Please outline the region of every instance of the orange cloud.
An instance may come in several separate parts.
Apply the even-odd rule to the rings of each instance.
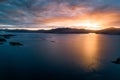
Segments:
[[[74,26],[79,27],[86,27],[87,24],[89,27],[90,23],[92,27],[92,23],[94,25],[102,26],[100,27],[103,28],[117,26],[120,21],[119,16],[120,18],[120,14],[115,12],[116,11],[110,11],[102,12],[102,14],[99,10],[99,12],[91,12],[93,13],[87,12],[88,13],[78,15],[78,14],[73,16],[61,17],[51,17],[46,19],[40,20],[35,21],[38,23],[40,22],[46,25],[47,26],[61,26],[70,27]],[[69,14],[71,14],[70,12]]]

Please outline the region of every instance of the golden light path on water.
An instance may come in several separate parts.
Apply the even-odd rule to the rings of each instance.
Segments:
[[[83,50],[84,54],[83,55],[83,60],[81,61],[85,61],[82,63],[84,63],[84,67],[91,70],[97,69],[99,67],[99,63],[97,62],[98,60],[97,61],[99,54],[97,53],[98,47],[98,43],[97,38],[98,40],[98,35],[97,35],[93,33],[89,34],[85,37],[83,44]]]
[[[100,56],[98,51],[99,47],[98,43],[100,43],[98,41],[99,37],[100,36],[94,33],[89,33],[91,34],[87,34],[83,35],[82,39],[78,39],[80,40],[80,43],[76,42],[74,46],[76,46],[76,51],[77,55],[76,53],[77,58],[76,56],[77,60],[77,62],[81,67],[82,65],[82,68],[86,71],[93,71],[99,69],[100,65],[99,58]]]

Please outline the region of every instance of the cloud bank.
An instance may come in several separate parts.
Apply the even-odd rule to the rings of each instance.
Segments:
[[[119,27],[120,25],[120,1],[118,0],[0,0],[0,27],[3,28],[4,28],[6,24],[8,29],[8,27],[25,28],[23,27],[30,28],[45,28],[64,27],[69,27],[76,26],[83,27],[83,25],[82,24],[88,21],[88,20],[94,23],[94,22],[99,24],[100,26],[109,27]],[[14,26],[9,26],[9,25],[13,25]]]

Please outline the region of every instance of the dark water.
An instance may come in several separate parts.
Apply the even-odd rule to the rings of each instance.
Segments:
[[[5,43],[0,45],[0,80],[120,80],[120,65],[111,63],[114,60],[119,57],[120,57],[120,36],[101,35],[93,34],[53,34],[25,33],[13,33],[18,35],[17,36],[10,39]],[[18,41],[23,43],[24,45],[20,47],[16,46],[11,46],[7,43],[11,41]]]

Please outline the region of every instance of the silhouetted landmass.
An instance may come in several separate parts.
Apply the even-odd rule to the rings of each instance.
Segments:
[[[12,37],[17,35],[11,34],[0,34],[0,44],[3,44],[8,41],[6,40]],[[12,46],[22,46],[23,44],[19,42],[10,42],[8,43]],[[10,29],[9,31],[11,31]]]
[[[9,34],[0,34],[0,44],[2,44],[6,42],[7,40],[8,39],[14,36],[15,36],[17,35]]]
[[[103,34],[116,35],[120,35],[120,28],[108,28],[106,29],[101,30],[95,32],[99,34]]]
[[[111,62],[115,64],[120,64],[120,58],[118,58],[114,61]]]
[[[3,38],[8,39],[14,36],[17,36],[13,34],[0,34],[0,38]]]
[[[45,31],[45,33],[62,33],[60,34],[64,33],[62,34],[73,33],[89,33],[89,31],[84,29],[80,29],[68,28],[58,28],[54,29]]]
[[[26,33],[41,33],[45,31],[46,30],[31,30],[19,29],[12,29],[14,30],[6,29],[2,30],[1,28],[1,31],[11,32],[15,32]]]
[[[84,34],[91,33],[102,34],[115,35],[120,35],[120,28],[108,28],[100,30],[92,30],[82,29],[68,28],[55,28],[57,29],[45,30],[20,30],[18,29],[14,30],[10,30],[8,29],[3,31],[12,32],[18,32],[31,33],[51,33],[64,34]]]
[[[10,42],[8,43],[12,46],[22,46],[23,44],[19,42]]]
[[[116,35],[120,35],[120,28],[108,28],[100,30],[92,30],[80,29],[66,28],[56,28],[58,29],[54,29],[46,31],[45,33],[54,33],[67,34],[68,33],[69,35],[69,33],[82,34],[90,33],[103,34]]]
[[[3,38],[0,38],[0,43],[6,42],[7,40]]]

